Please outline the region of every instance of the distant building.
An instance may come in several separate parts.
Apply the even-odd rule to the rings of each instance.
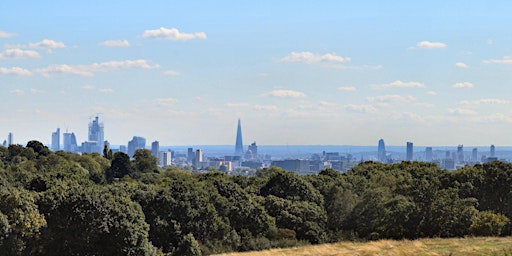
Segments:
[[[8,135],[7,142],[7,146],[14,144],[13,139],[13,135],[11,131]]]
[[[187,153],[187,161],[189,162],[193,162],[195,158],[195,154],[193,148],[188,148]]]
[[[74,133],[65,132],[64,134],[63,132],[63,141],[64,151],[69,152],[77,152],[78,148],[76,137]]]
[[[89,130],[88,135],[88,141],[81,144],[86,148],[82,147],[82,152],[90,153],[94,153],[95,152],[101,154],[102,154],[104,146],[104,124],[99,122],[99,117],[97,116],[89,123],[88,130]]]
[[[202,150],[201,149],[197,149],[195,155],[195,157],[194,164],[196,168],[202,168],[202,164],[203,160]]]
[[[407,145],[406,156],[406,160],[409,161],[413,161],[413,143],[411,142],[407,142],[406,145]]]
[[[56,131],[52,133],[52,139],[51,150],[55,152],[60,150],[60,128],[56,128],[58,129]]]
[[[425,152],[425,156],[426,162],[432,162],[433,160],[433,152],[432,147],[426,147]]]
[[[462,145],[458,145],[457,150],[457,163],[461,164],[464,163],[465,160],[464,157],[463,145],[461,144]]]
[[[120,145],[119,148],[119,152],[121,152],[127,154],[127,147],[124,145]]]
[[[239,118],[238,120],[237,132],[236,136],[235,151],[235,155],[243,155],[244,152],[243,151],[242,132],[241,129],[241,122]]]
[[[257,147],[256,142],[253,142],[252,144],[248,146],[248,150],[247,150],[245,155],[246,155],[245,159],[253,159],[257,158],[258,154],[258,145]]]
[[[495,153],[495,147],[496,146],[492,145],[490,147],[490,157],[495,157],[496,156]]]
[[[478,163],[478,148],[473,148],[472,151],[472,161],[476,163],[477,161]]]
[[[145,148],[146,140],[145,138],[137,136],[133,136],[132,140],[128,142],[128,150],[127,154],[131,157],[133,157],[134,154],[137,149],[143,149]]]
[[[162,151],[160,152],[159,153],[159,165],[163,167],[168,166],[170,166],[172,162],[172,152],[168,151]]]
[[[285,160],[280,160],[272,161],[271,166],[276,166],[288,171],[293,171],[303,175],[306,174],[310,173],[310,160],[304,159],[289,159]]]
[[[159,156],[159,143],[158,141],[154,141],[153,143],[152,141],[151,147],[152,155],[158,158]]]
[[[383,139],[380,139],[378,143],[378,161],[381,162],[387,162],[386,152],[385,148],[385,144]]]

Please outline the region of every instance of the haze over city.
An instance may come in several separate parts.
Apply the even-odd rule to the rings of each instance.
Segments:
[[[188,1],[184,2],[154,1],[147,3],[136,1],[5,1],[0,4],[0,61],[1,120],[0,139],[12,131],[16,143],[24,144],[33,139],[50,144],[50,135],[57,127],[77,133],[77,141],[87,140],[87,122],[98,113],[105,125],[105,137],[111,144],[124,144],[135,135],[158,141],[163,145],[234,145],[237,118],[242,119],[245,144],[255,141],[260,145],[373,145],[383,137],[388,145],[405,145],[406,141],[413,141],[415,145],[512,145],[511,76],[512,52],[510,31],[512,2],[503,1],[392,1],[385,3],[374,1]]]

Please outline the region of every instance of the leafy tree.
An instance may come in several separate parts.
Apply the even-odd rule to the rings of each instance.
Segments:
[[[133,168],[130,161],[130,157],[126,154],[122,152],[116,152],[113,157],[111,166],[110,167],[106,173],[106,178],[109,183],[113,181],[114,179],[118,179],[123,178],[123,177],[132,173],[132,168]]]
[[[478,213],[475,217],[470,227],[471,234],[475,236],[500,236],[505,226],[510,223],[509,218],[502,214],[497,214],[490,211],[484,211]]]
[[[158,158],[152,155],[151,151],[147,149],[139,149],[137,150],[136,150],[133,157],[134,159],[134,166],[136,171],[141,172],[156,172],[158,169]]]
[[[45,146],[40,142],[35,140],[32,140],[27,143],[26,148],[32,148],[35,153],[37,157],[42,156],[47,156],[51,154],[52,153],[49,148]]]

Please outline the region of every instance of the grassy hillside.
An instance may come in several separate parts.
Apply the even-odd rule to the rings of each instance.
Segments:
[[[327,244],[301,247],[281,249],[275,249],[263,251],[242,253],[222,254],[220,255],[241,256],[257,256],[306,255],[321,255],[328,256],[335,255],[339,256],[344,255],[410,255],[427,255],[431,256],[442,255],[460,256],[481,255],[491,255],[496,256],[507,255],[512,255],[512,237],[490,237],[488,238],[464,238],[442,239],[438,238],[434,239],[404,240],[399,241],[385,240],[364,243],[352,242],[343,242],[332,244]]]

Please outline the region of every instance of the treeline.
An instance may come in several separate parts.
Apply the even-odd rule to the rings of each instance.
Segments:
[[[0,148],[0,251],[8,255],[196,255],[333,242],[342,240],[413,239],[425,237],[500,236],[511,235],[512,226],[509,220],[512,216],[512,164],[496,162],[462,168],[453,172],[439,169],[434,163],[404,162],[398,164],[362,163],[345,173],[325,169],[317,175],[301,176],[275,168],[261,169],[254,177],[230,176],[215,170],[203,175],[171,168],[164,170],[158,169],[156,158],[147,150],[138,150],[132,160],[125,154],[105,151],[103,155],[95,154],[78,155],[61,151],[54,153],[38,141],[30,141],[25,147],[18,145]]]

